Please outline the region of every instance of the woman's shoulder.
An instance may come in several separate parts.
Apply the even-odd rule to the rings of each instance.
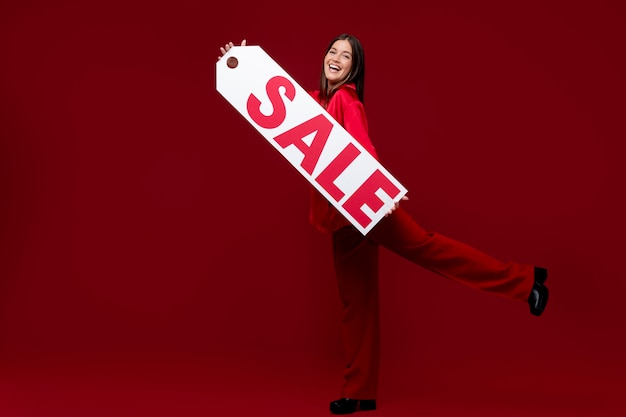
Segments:
[[[361,103],[356,92],[356,90],[352,84],[344,84],[337,89],[334,93],[330,101],[330,105],[345,109],[354,105],[361,105]]]
[[[329,101],[329,106],[333,107],[337,107],[344,108],[356,103],[361,104],[357,93],[354,84],[344,84],[334,91]],[[320,90],[314,90],[312,91],[308,91],[309,95],[319,102],[320,100]]]
[[[332,97],[337,97],[343,100],[352,102],[353,101],[359,101],[358,95],[355,88],[354,84],[342,84],[337,90]]]

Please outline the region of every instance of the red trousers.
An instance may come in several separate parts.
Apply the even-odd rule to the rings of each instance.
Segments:
[[[376,399],[380,351],[378,275],[378,246],[382,246],[420,266],[446,277],[480,290],[489,291],[514,300],[527,301],[534,282],[534,265],[501,262],[465,244],[435,233],[427,232],[412,219],[402,208],[398,208],[394,213],[383,219],[365,236],[351,226],[342,228],[332,233],[334,262],[342,308],[341,331],[347,364],[344,370],[344,385],[341,393],[342,397],[354,399]]]

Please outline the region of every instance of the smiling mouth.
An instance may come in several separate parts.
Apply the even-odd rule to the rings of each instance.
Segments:
[[[340,68],[334,65],[329,65],[329,69],[333,71],[339,71],[340,69]]]

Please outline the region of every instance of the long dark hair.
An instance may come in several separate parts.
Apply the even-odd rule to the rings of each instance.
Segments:
[[[352,66],[351,71],[348,77],[338,85],[336,86],[335,91],[341,84],[352,83],[355,85],[358,98],[362,102],[364,102],[365,59],[364,50],[359,40],[350,34],[345,33],[338,36],[330,42],[326,50],[324,57],[332,47],[335,42],[339,40],[347,40],[350,44],[352,48]],[[328,91],[328,81],[325,75],[324,68],[325,64],[323,61],[320,79],[320,90],[319,95],[321,103],[326,104],[331,97],[333,93]]]

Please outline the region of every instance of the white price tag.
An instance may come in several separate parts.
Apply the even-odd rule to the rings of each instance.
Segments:
[[[389,210],[407,191],[383,166],[300,86],[259,46],[234,46],[216,64],[216,90],[345,217],[363,234],[367,234]]]

